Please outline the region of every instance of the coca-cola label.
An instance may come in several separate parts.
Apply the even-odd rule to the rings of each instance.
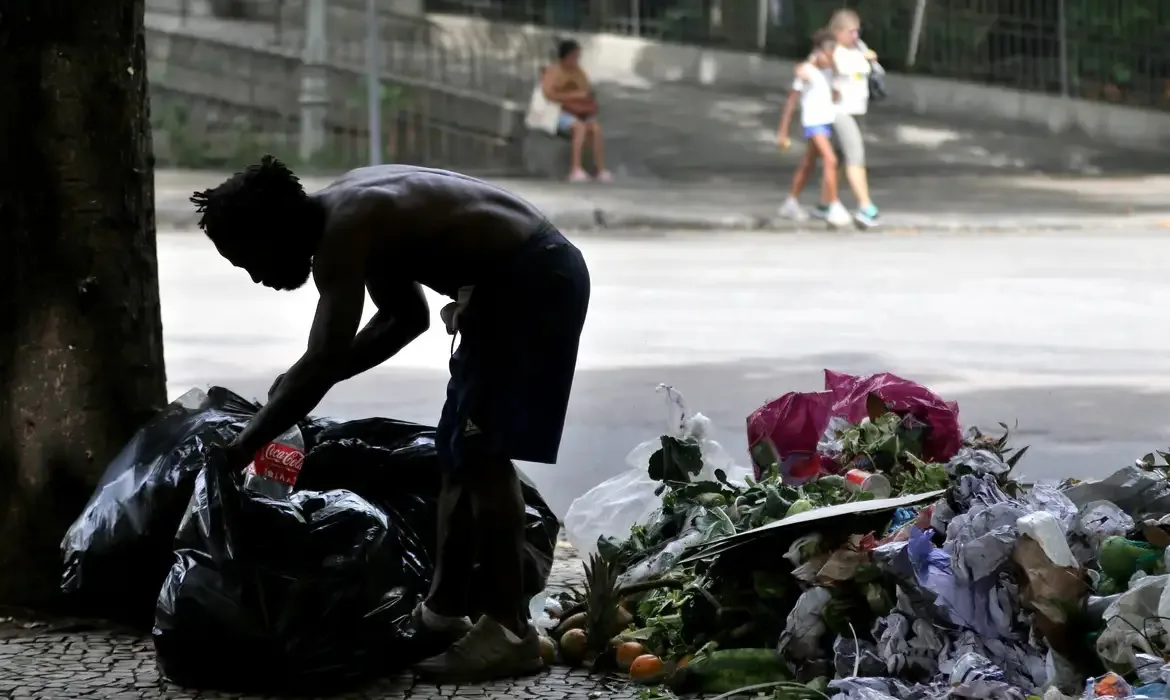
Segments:
[[[291,486],[295,485],[296,480],[302,467],[305,456],[303,451],[294,447],[274,442],[267,445],[255,455],[254,466],[257,475]]]

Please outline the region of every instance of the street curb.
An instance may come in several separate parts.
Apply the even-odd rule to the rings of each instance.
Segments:
[[[836,229],[820,221],[797,222],[732,212],[724,214],[642,213],[623,211],[608,211],[600,208],[582,207],[548,214],[551,222],[560,229],[580,233],[634,232],[639,231],[664,232],[710,232],[714,231],[776,233],[825,233],[844,234],[867,231],[854,226]],[[946,233],[1045,233],[1138,228],[1162,228],[1170,230],[1170,212],[1160,215],[1059,218],[1036,217],[1032,218],[991,220],[961,220],[919,215],[889,217],[890,221],[867,232],[911,235],[921,232]],[[156,207],[156,227],[184,231],[197,231],[198,216],[190,205],[170,207]]]

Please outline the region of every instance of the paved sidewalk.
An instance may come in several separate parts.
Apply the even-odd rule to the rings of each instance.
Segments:
[[[44,623],[0,619],[0,698],[15,700],[73,700],[79,698],[107,698],[113,700],[263,700],[257,696],[188,690],[160,680],[150,637],[75,621]],[[551,700],[590,700],[595,698],[636,699],[639,691],[629,685],[590,677],[584,671],[556,667],[537,677],[472,686],[437,686],[417,682],[409,672],[358,691],[332,696],[332,700],[384,700],[407,698],[414,700],[448,700],[453,697],[489,700],[540,698]],[[551,590],[582,584],[580,559],[567,543],[559,545],[550,581]]]
[[[1163,226],[1170,221],[1170,205],[1164,193],[1170,192],[1170,176],[1137,176],[1106,178],[1058,178],[1045,175],[972,176],[888,178],[875,182],[872,195],[883,209],[884,230],[1024,231],[1121,228]],[[545,212],[556,225],[566,230],[627,231],[632,229],[826,231],[822,222],[799,224],[775,218],[790,169],[777,168],[775,174],[751,184],[739,182],[669,183],[628,177],[611,185],[566,183],[529,180],[494,180],[500,185],[524,197]],[[159,228],[193,228],[198,218],[188,199],[193,191],[215,185],[229,173],[174,170],[160,170],[155,173],[157,217]],[[304,177],[305,188],[312,192],[330,183],[329,178]],[[805,197],[811,206],[816,195],[814,190]]]

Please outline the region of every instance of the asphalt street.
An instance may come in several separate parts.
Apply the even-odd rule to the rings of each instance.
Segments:
[[[1033,446],[1021,472],[1036,479],[1102,475],[1153,449],[1170,446],[1170,278],[1170,238],[1162,228],[1104,233],[852,235],[757,234],[725,232],[576,237],[592,269],[593,298],[559,465],[523,465],[558,513],[587,488],[625,468],[624,457],[632,447],[663,432],[666,413],[655,386],[668,382],[715,422],[715,438],[747,463],[744,419],[755,407],[787,391],[818,389],[824,368],[857,372],[892,371],[913,379],[960,403],[963,423],[993,428],[999,420],[1017,426],[1018,443]],[[314,310],[313,289],[281,294],[259,287],[221,258],[202,235],[160,233],[159,254],[169,393],[173,397],[194,386],[223,385],[252,398],[264,395],[272,379],[300,356]],[[443,401],[450,341],[436,316],[444,300],[434,298],[432,330],[383,367],[333,388],[317,412],[347,419],[377,415],[434,423]]]

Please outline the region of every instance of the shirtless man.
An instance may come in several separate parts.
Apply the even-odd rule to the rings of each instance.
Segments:
[[[460,334],[460,343],[450,360],[451,377],[436,439],[444,481],[439,503],[439,546],[433,587],[415,612],[415,623],[426,632],[449,637],[453,643],[444,653],[419,664],[424,675],[469,682],[536,672],[542,667],[538,636],[528,617],[522,578],[524,503],[512,458],[553,464],[556,460],[590,293],[590,277],[580,252],[532,205],[489,183],[451,172],[410,166],[385,166],[356,169],[318,193],[307,195],[295,175],[280,161],[268,156],[214,188],[194,195],[201,227],[227,261],[245,270],[255,282],[276,290],[296,290],[312,277],[320,296],[304,356],[275,381],[266,404],[226,451],[232,467],[243,469],[258,450],[313,410],[333,385],[380,365],[429,328],[429,310],[420,284],[454,300],[440,313],[450,334]],[[358,332],[367,290],[378,311]],[[471,568],[477,555],[487,580],[471,582]]]

